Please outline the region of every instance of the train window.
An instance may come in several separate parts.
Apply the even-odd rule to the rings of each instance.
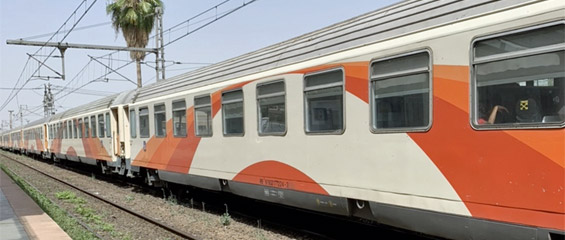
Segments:
[[[263,84],[257,85],[257,95],[258,117],[258,130],[260,135],[283,135],[286,133],[285,92],[285,85],[284,81],[276,81]]]
[[[211,104],[211,100],[210,96],[205,96],[201,97],[195,97],[194,100],[195,134],[197,136],[212,136],[212,117]]]
[[[84,119],[84,136],[82,137],[87,138],[91,137],[90,136],[90,128],[89,119],[90,118],[86,117]]]
[[[223,134],[226,136],[244,136],[244,119],[243,96],[243,92],[240,88],[240,90],[231,91],[222,93],[222,100]]]
[[[68,134],[68,138],[71,139],[73,138],[73,131],[72,120],[68,120],[70,121],[67,121],[67,128]]]
[[[492,36],[476,40],[473,45],[473,70],[472,93],[473,98],[472,125],[477,128],[515,128],[534,127],[542,125],[546,127],[563,127],[565,119],[565,24],[561,23],[536,27]]]
[[[146,107],[139,109],[139,119],[140,137],[143,138],[147,138],[150,136],[149,129],[149,115],[148,108]]]
[[[61,122],[62,130],[62,139],[67,139],[66,123],[64,121],[62,124]]]
[[[75,119],[72,120],[73,126],[73,136],[75,139],[79,136],[76,135],[78,134],[77,127],[77,120]]]
[[[339,69],[308,75],[304,77],[304,85],[305,123],[305,131],[308,133],[318,133],[339,134],[343,133],[344,127],[343,90],[344,92],[343,83],[344,75],[343,70]]]
[[[430,124],[430,113],[431,109],[430,98],[431,71],[430,62],[430,54],[426,51],[420,51],[376,60],[371,63],[370,73],[371,83],[371,128],[373,132],[406,131],[416,131],[429,129]]]
[[[173,102],[172,107],[173,105],[173,132],[175,137],[186,137],[187,133],[186,128],[186,104],[184,100],[180,100],[180,101]]]
[[[104,115],[102,114],[100,114],[97,116],[98,120],[98,137],[100,138],[104,138],[105,136],[105,129]]]
[[[96,118],[95,116],[91,116],[90,118],[91,122],[91,136],[92,138],[96,138],[97,131],[96,127],[97,125]]]
[[[78,132],[78,138],[82,138],[83,136],[83,128],[82,119],[78,119],[78,129],[77,134]]]
[[[137,131],[136,114],[135,109],[131,109],[130,112],[129,118],[130,122],[130,134],[131,138],[136,138],[137,136]]]
[[[107,113],[105,115],[105,122],[106,126],[105,127],[106,133],[106,137],[109,138],[111,137],[111,128],[110,115],[111,114]]]
[[[155,136],[158,137],[165,137],[166,135],[166,109],[164,104],[159,104],[161,105],[155,105],[154,108],[154,118]]]
[[[63,138],[62,123],[57,123],[57,137],[58,139],[62,139]]]

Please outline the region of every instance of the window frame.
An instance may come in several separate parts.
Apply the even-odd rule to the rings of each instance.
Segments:
[[[73,139],[72,123],[72,120],[67,120],[67,127],[68,135],[68,139]]]
[[[475,56],[475,43],[482,41],[492,39],[519,33],[538,30],[544,28],[560,25],[565,25],[565,20],[560,20],[558,21],[549,22],[523,27],[519,27],[508,30],[504,30],[496,33],[482,35],[474,37],[470,44],[469,54],[470,76],[470,96],[469,107],[470,111],[469,118],[469,123],[474,130],[512,130],[535,129],[545,128],[548,129],[554,129],[565,128],[565,121],[559,122],[553,122],[545,123],[541,122],[525,123],[508,123],[486,124],[479,124],[479,104],[477,80],[475,72],[475,66],[479,64],[530,56],[547,53],[558,52],[565,46],[565,43],[556,45],[548,45],[547,46],[508,53],[498,54],[494,56],[478,57],[479,61]]]
[[[138,119],[139,137],[140,138],[149,138],[151,137],[150,118],[150,113],[149,108],[148,106],[138,107],[138,116],[137,114]],[[142,118],[141,110],[142,110],[145,109],[147,110],[147,114],[142,115],[145,116],[147,116],[147,135],[143,135],[141,131],[141,116]]]
[[[90,138],[90,120],[89,116],[85,116],[83,119],[84,132],[83,137],[84,138]]]
[[[166,138],[167,136],[167,117],[166,110],[167,108],[165,103],[164,102],[162,103],[157,103],[153,105],[153,116],[154,136],[157,138]],[[164,122],[165,127],[164,134],[162,135],[158,135],[157,132],[158,132],[157,125],[158,123],[156,118],[156,114],[162,114],[160,113],[164,114],[165,118],[165,124]],[[155,110],[157,107],[161,107],[161,105],[164,109],[163,110],[158,112]]]
[[[245,101],[244,92],[242,88],[236,88],[238,89],[234,89],[221,92],[220,101],[221,101],[222,121],[222,130],[223,136],[228,137],[241,137],[245,136]],[[226,133],[225,118],[225,111],[223,98],[224,94],[229,93],[237,92],[240,91],[241,93],[241,101],[237,100],[231,100],[226,103],[227,104],[235,103],[240,102],[242,103],[242,133]]]
[[[346,130],[346,88],[345,90],[346,82],[346,75],[344,66],[336,67],[313,72],[308,73],[303,75],[302,80],[303,90],[302,88],[303,102],[303,125],[305,135],[343,135]],[[341,96],[342,94],[342,127],[340,130],[328,131],[316,131],[314,132],[309,130],[308,121],[308,109],[307,92],[312,91],[332,88],[342,86]],[[312,87],[306,87],[306,77],[310,76],[332,72],[334,71],[341,71],[342,75],[342,79],[341,84],[333,83],[325,84]]]
[[[77,133],[79,134],[77,134],[79,139],[82,139],[84,137],[84,133],[83,120],[82,118],[78,118],[77,121],[77,127],[78,125],[77,131],[78,129]]]
[[[98,126],[97,129],[98,133],[97,134],[98,138],[105,138],[105,134],[106,130],[105,131],[106,122],[105,124],[104,114],[102,113],[98,114],[96,116]],[[102,126],[101,124],[102,122]]]
[[[106,138],[110,138],[112,137],[111,124],[111,119],[110,112],[106,112],[104,115],[105,119],[105,128],[106,134],[105,132]]]
[[[97,123],[96,115],[91,115],[90,118],[90,129],[91,127],[90,136],[92,138],[97,138],[98,134],[97,131],[97,127],[98,121]]]
[[[178,138],[186,138],[188,134],[187,109],[187,104],[185,98],[181,99],[173,100],[171,104],[172,127],[173,137]],[[184,130],[184,134],[176,134],[175,117],[175,112],[179,112],[184,110],[184,115],[185,121],[184,126],[185,124]],[[184,109],[180,110],[180,108],[175,109],[174,107],[175,103],[180,103],[180,102],[184,103]]]
[[[137,120],[138,122],[137,115],[137,109],[133,107],[130,107],[129,112],[129,116],[130,138],[132,139],[136,139],[138,135],[137,133],[138,131]],[[132,124],[132,120],[133,122],[135,124]],[[132,115],[133,112],[133,117]]]
[[[76,139],[78,138],[77,123],[78,125],[77,120],[78,119],[72,119],[71,122],[72,120],[73,128],[73,138]]]
[[[193,98],[194,120],[194,132],[195,136],[200,137],[212,137],[213,135],[213,112],[212,101],[212,97],[209,93],[204,95],[200,95]],[[210,109],[210,127],[209,134],[199,134],[197,130],[198,126],[197,116],[196,111],[197,113],[197,108],[203,108],[205,107],[209,107]],[[196,105],[196,99],[205,98],[203,97],[208,97],[209,101],[210,100],[208,104],[206,104]]]
[[[256,94],[257,118],[257,130],[258,136],[284,136],[287,134],[288,130],[287,97],[286,99],[287,93],[287,89],[285,79],[278,79],[276,80],[268,81],[257,84],[255,88]],[[284,116],[285,122],[285,128],[283,132],[273,132],[263,133],[261,130],[261,112],[259,101],[261,99],[269,98],[274,97],[278,97],[283,95],[284,102],[283,102],[285,110]],[[267,85],[279,83],[279,82],[283,82],[283,93],[275,93],[262,96],[259,95],[259,88]]]
[[[425,48],[421,49],[415,50],[374,58],[369,63],[368,71],[369,109],[369,126],[370,130],[373,134],[386,133],[397,133],[420,132],[426,132],[430,130],[433,124],[433,81],[434,77],[433,64],[433,51],[429,48]],[[427,71],[429,80],[428,87],[429,90],[428,95],[428,123],[426,126],[414,127],[384,128],[376,128],[373,121],[375,121],[374,104],[374,97],[372,71],[372,67],[373,63],[419,54],[420,53],[428,53],[428,69]],[[426,71],[417,69],[417,70],[407,72],[400,74],[392,74],[386,77],[399,77],[425,73]]]

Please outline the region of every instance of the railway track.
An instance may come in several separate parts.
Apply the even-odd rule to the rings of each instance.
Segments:
[[[139,213],[121,205],[108,200],[88,191],[74,185],[73,184],[54,176],[50,175],[39,170],[34,167],[17,160],[3,153],[0,153],[0,156],[4,158],[12,161],[18,164],[34,171],[42,175],[58,182],[75,190],[87,195],[91,197],[114,207],[122,211],[132,215],[149,223],[165,230],[174,234],[181,238],[195,240],[199,239],[197,237],[171,226],[143,214]]]
[[[213,213],[220,216],[227,211],[228,205],[230,216],[251,225],[292,236],[301,239],[330,239],[363,238],[373,235],[390,238],[409,239],[429,239],[434,238],[376,224],[374,222],[366,223],[362,221],[355,221],[348,218],[312,212],[250,199],[227,193],[206,191],[200,189],[190,188],[189,195],[182,199],[178,199],[178,203],[187,205],[192,208],[201,209],[209,213]],[[45,173],[0,152],[1,156],[33,170],[41,174],[90,196],[131,214],[171,232],[180,237],[188,239],[196,239],[195,237],[151,218],[114,203],[88,191],[84,190],[58,178]],[[162,191],[129,181],[94,172],[92,168],[86,168],[80,165],[72,166],[64,164],[54,164],[59,168],[87,176],[93,176],[97,179],[115,184],[133,186],[137,189],[141,189],[145,192],[160,198],[166,197]]]

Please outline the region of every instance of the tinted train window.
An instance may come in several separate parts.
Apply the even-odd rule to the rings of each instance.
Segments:
[[[473,123],[475,127],[524,127],[541,125],[550,126],[563,126],[565,118],[565,24],[559,24],[515,32],[475,41],[473,47],[473,82],[474,86]]]
[[[173,114],[173,132],[175,137],[184,137],[187,135],[186,128],[186,104],[184,100],[179,101],[173,102],[172,106]]]
[[[428,52],[418,52],[377,60],[372,62],[370,71],[371,83],[371,126],[373,131],[409,131],[421,129],[427,129],[430,124],[430,56]]]
[[[83,121],[82,119],[78,119],[78,129],[77,134],[78,132],[78,138],[82,138],[83,134],[83,126],[82,121]]]
[[[68,135],[69,139],[72,139],[73,137],[73,127],[72,120],[68,120],[70,121],[67,121],[67,125],[68,129],[67,127]]]
[[[211,101],[210,96],[204,96],[202,97],[194,98],[195,125],[195,136],[212,136],[212,122]]]
[[[84,119],[84,136],[82,137],[87,138],[91,137],[90,136],[89,131],[90,133],[90,128],[89,119],[90,118],[86,117]]]
[[[130,134],[131,138],[136,138],[137,136],[137,131],[136,114],[135,109],[131,109],[130,112],[129,118],[130,122]]]
[[[91,136],[92,138],[96,138],[97,131],[96,127],[97,125],[96,118],[95,116],[91,116],[90,118],[91,122]]]
[[[75,139],[78,138],[77,131],[78,133],[77,128],[77,121],[75,118],[73,121],[72,119],[73,125],[73,136]]]
[[[306,127],[306,133],[342,133],[344,128],[343,91],[343,70],[335,70],[331,71],[309,75],[304,78],[304,88]]]
[[[223,131],[224,135],[237,135],[242,136],[244,133],[244,123],[243,94],[242,90],[233,91],[222,93],[222,103]]]
[[[107,113],[105,115],[105,120],[106,128],[105,126],[106,133],[106,137],[109,138],[111,137],[111,128],[110,115],[111,114]]]
[[[102,114],[100,114],[97,116],[98,120],[98,137],[100,138],[104,138],[105,136],[105,129],[104,115]]]
[[[148,108],[146,107],[139,109],[139,123],[140,133],[140,137],[144,138],[148,138],[150,136],[149,129],[149,115]]]
[[[163,104],[159,105],[155,105],[154,107],[155,135],[158,137],[165,137],[166,135],[166,111],[165,106],[166,105]]]
[[[67,139],[67,133],[66,126],[66,122],[64,122],[60,125],[62,125],[63,139]],[[29,135],[28,137],[29,140]],[[29,134],[29,132],[27,133]]]
[[[286,131],[285,96],[285,85],[283,81],[278,81],[257,85],[257,95],[258,117],[259,134],[264,135],[283,135]]]

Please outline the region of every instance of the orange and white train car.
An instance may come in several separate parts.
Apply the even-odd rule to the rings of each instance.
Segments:
[[[465,1],[445,0],[441,1],[405,1],[257,51],[62,113],[46,122],[51,156],[98,164],[104,169],[146,177],[149,183],[176,187],[189,185],[322,212],[366,218],[385,224],[446,238],[465,239],[553,239],[565,236],[565,1],[487,0]]]
[[[97,165],[101,162],[111,161],[117,157],[112,152],[112,145],[110,121],[110,111],[108,107],[116,96],[110,96],[77,108],[72,109],[55,115],[49,118],[46,124],[48,140],[49,154],[47,157],[57,160],[61,159],[85,163],[92,165]]]
[[[448,238],[502,238],[545,239],[562,236],[565,226],[564,188],[565,144],[565,2],[551,1],[406,1],[264,49],[142,88],[127,106],[131,141],[130,165],[146,169],[151,179],[230,192],[248,197],[331,213],[364,217],[386,224]]]

